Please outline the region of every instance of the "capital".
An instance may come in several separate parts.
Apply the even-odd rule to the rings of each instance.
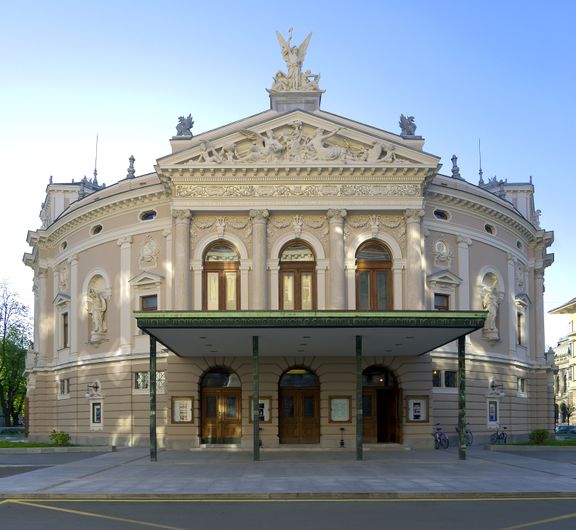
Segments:
[[[327,212],[326,216],[331,222],[333,221],[335,222],[342,221],[346,218],[347,214],[347,210],[343,209],[329,209]]]
[[[472,242],[471,238],[469,238],[462,236],[457,236],[457,242],[458,246],[464,247],[473,245],[472,244]]]
[[[425,211],[422,209],[407,209],[405,213],[407,222],[414,223],[418,222],[419,223],[421,218],[425,215]]]
[[[132,236],[122,236],[124,237],[120,237],[117,241],[117,245],[121,247],[123,247],[130,246],[132,243]]]
[[[269,212],[267,209],[257,210],[259,209],[254,209],[249,211],[249,215],[252,220],[255,221],[266,221],[269,216]]]
[[[190,210],[184,209],[186,210],[172,210],[172,216],[177,224],[185,223],[189,222],[191,218],[191,214]]]

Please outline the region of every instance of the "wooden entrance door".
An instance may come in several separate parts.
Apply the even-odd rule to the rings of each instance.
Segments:
[[[308,444],[319,443],[320,439],[320,422],[319,389],[308,387],[306,388],[280,388],[279,393],[279,439],[280,443],[289,444]]]
[[[399,389],[394,389],[363,388],[363,434],[365,443],[400,443],[400,428]]]
[[[240,443],[242,434],[241,423],[241,390],[234,388],[202,388],[201,401],[201,442],[209,444],[223,444]]]

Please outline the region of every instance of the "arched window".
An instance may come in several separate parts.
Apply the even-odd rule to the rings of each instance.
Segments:
[[[315,270],[316,268],[315,257],[311,249],[304,243],[300,241],[293,241],[284,246],[280,254],[280,309],[285,310],[313,310],[316,306],[316,283]]]
[[[392,260],[390,250],[383,244],[374,240],[369,240],[359,247],[356,254],[356,282],[357,310],[378,310],[383,311],[390,310],[393,305],[392,278],[391,273]]]
[[[205,310],[239,310],[240,304],[239,255],[235,248],[227,242],[219,241],[208,247],[204,255],[203,266],[203,306]]]

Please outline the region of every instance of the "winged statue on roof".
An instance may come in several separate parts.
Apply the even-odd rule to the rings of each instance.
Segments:
[[[287,66],[287,72],[278,71],[274,77],[273,90],[284,91],[319,90],[318,86],[319,74],[312,74],[309,70],[304,73],[302,71],[302,67],[312,33],[309,33],[302,43],[298,46],[292,44],[293,32],[293,28],[289,28],[287,41],[278,30],[276,35],[281,48],[282,56]]]

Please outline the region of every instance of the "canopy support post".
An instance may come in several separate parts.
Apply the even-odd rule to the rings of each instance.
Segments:
[[[253,461],[260,461],[260,428],[259,385],[259,336],[253,336],[252,341],[253,378],[252,418],[253,422]]]
[[[459,445],[458,454],[460,460],[465,460],[467,448],[466,441],[466,397],[465,352],[465,336],[460,336],[458,339],[458,426],[459,434],[458,441]]]
[[[149,369],[150,405],[149,415],[150,423],[150,459],[153,463],[157,461],[157,430],[156,417],[157,400],[156,377],[156,339],[150,334],[150,346]]]
[[[363,390],[362,385],[363,381],[362,374],[362,336],[357,335],[356,338],[356,460],[363,460]]]

